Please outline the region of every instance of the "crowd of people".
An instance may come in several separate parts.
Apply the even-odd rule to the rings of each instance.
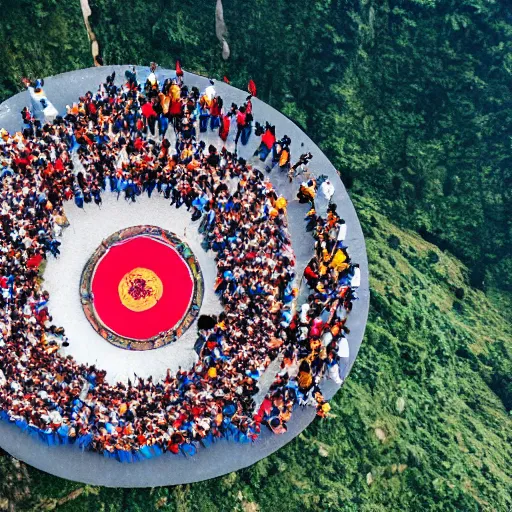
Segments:
[[[295,259],[287,226],[287,202],[274,189],[267,176],[234,153],[202,143],[200,132],[216,130],[224,142],[231,131],[237,143],[248,143],[254,122],[250,95],[243,106],[232,105],[227,112],[212,83],[203,91],[185,86],[181,76],[159,83],[154,65],[145,84],[139,84],[134,69],[127,72],[122,86],[115,85],[115,75],[109,76],[95,94],[89,91],[51,124],[40,123],[24,108],[22,133],[0,132],[1,193],[0,320],[0,416],[50,444],[74,443],[122,461],[142,460],[167,451],[192,455],[200,444],[205,446],[222,437],[242,442],[256,440],[264,424],[276,433],[284,432],[295,406],[314,404],[322,417],[330,411],[318,385],[326,375],[341,385],[339,362],[348,356],[345,324],[360,282],[359,266],[352,264],[345,245],[346,225],[331,203],[324,217],[315,210],[315,195],[322,185],[320,178],[303,183],[298,199],[312,203],[306,220],[315,238],[315,254],[307,266],[302,284],[295,274]],[[79,208],[94,201],[98,206],[107,191],[134,202],[139,194],[163,194],[177,209],[185,205],[204,236],[205,249],[215,252],[218,273],[215,287],[225,311],[198,331],[197,360],[193,367],[168,374],[163,381],[135,378],[133,382],[109,384],[102,369],[76,363],[58,352],[62,343],[68,343],[63,329],[54,325],[48,306],[49,297],[41,284],[39,268],[46,257],[59,255],[59,237],[65,224],[64,201],[74,199]],[[272,151],[272,164],[285,168],[289,163],[289,139],[276,140],[274,127],[267,124],[255,132],[263,138],[257,153],[263,163]],[[275,358],[281,357],[281,368],[262,402],[256,402],[260,377]],[[166,134],[173,129],[176,140],[174,150]],[[303,155],[293,171],[312,157]]]

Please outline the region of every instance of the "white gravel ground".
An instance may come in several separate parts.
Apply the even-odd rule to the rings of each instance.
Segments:
[[[183,205],[179,210],[168,205],[170,201],[155,192],[150,200],[146,195],[138,197],[135,203],[126,202],[121,195],[118,201],[115,194],[107,192],[102,195],[103,203],[100,210],[94,203],[86,205],[84,210],[78,209],[73,202],[68,202],[65,210],[71,225],[65,229],[62,236],[61,254],[57,259],[50,256],[44,274],[44,286],[50,294],[49,308],[55,325],[63,326],[70,341],[70,347],[60,349],[64,355],[71,355],[80,363],[94,364],[107,371],[107,381],[124,381],[136,374],[141,377],[152,376],[156,379],[161,379],[169,368],[174,372],[180,367],[189,368],[195,361],[194,343],[197,338],[196,322],[177,341],[159,349],[146,351],[130,351],[113,346],[101,337],[91,326],[84,314],[79,296],[79,284],[82,270],[91,255],[106,237],[119,230],[131,226],[145,224],[158,226],[174,233],[187,242],[199,261],[203,275],[205,293],[200,314],[219,314],[222,310],[220,301],[213,291],[216,274],[216,265],[211,252],[207,254],[201,246],[202,237],[197,230],[199,221],[192,223],[190,219],[191,215]]]

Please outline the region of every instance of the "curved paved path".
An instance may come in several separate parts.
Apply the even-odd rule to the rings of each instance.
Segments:
[[[188,483],[215,477],[246,467],[269,455],[290,441],[309,425],[316,415],[313,407],[296,409],[288,426],[288,432],[278,437],[265,428],[257,442],[251,445],[243,445],[223,440],[206,449],[201,449],[191,458],[169,454],[150,460],[133,464],[122,464],[92,452],[81,453],[76,446],[49,447],[32,439],[13,425],[0,421],[0,444],[11,455],[37,468],[60,477],[95,485],[115,487],[150,487]],[[351,331],[349,337],[350,357],[341,374],[346,378],[355,360],[363,338],[369,306],[368,270],[364,238],[355,210],[335,169],[318,147],[291,120],[255,97],[253,103],[255,120],[262,122],[267,120],[276,126],[276,134],[278,138],[286,134],[292,138],[291,151],[294,162],[302,152],[311,151],[314,157],[309,167],[313,174],[326,174],[337,189],[332,201],[337,203],[340,216],[346,220],[348,229],[346,242],[353,261],[359,263],[361,268],[361,285],[347,324]],[[66,73],[45,79],[45,92],[59,112],[64,112],[66,104],[70,104],[88,90],[95,91],[108,74],[115,70],[119,82],[128,66],[105,66]],[[298,203],[295,198],[299,182],[289,184],[286,175],[273,170],[271,178],[278,191],[288,199],[289,226],[297,259],[297,272],[300,277],[312,254],[314,240],[310,233],[306,233],[303,218],[309,206]],[[21,108],[31,103],[27,92],[21,92],[0,105],[0,126],[12,132],[21,129]],[[243,103],[248,93],[217,81],[214,86],[226,105]],[[250,161],[260,140],[253,133],[248,145],[239,149],[239,155]],[[203,90],[208,84],[207,78],[185,73],[185,83]],[[325,393],[329,398],[339,389],[330,380],[323,383]],[[143,81],[149,73],[148,67],[137,67],[139,81]],[[220,139],[210,132],[204,140],[220,147]],[[173,71],[159,69],[158,76],[160,80],[174,75]],[[232,132],[227,147],[231,150],[234,145]]]

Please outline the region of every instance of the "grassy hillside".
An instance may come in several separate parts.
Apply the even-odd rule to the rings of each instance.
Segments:
[[[472,510],[506,511],[512,508],[510,461],[512,457],[512,420],[506,410],[511,408],[512,387],[510,377],[512,373],[510,347],[505,344],[512,336],[505,309],[498,306],[481,292],[467,286],[468,270],[453,257],[442,252],[413,233],[399,229],[377,212],[371,200],[357,197],[357,207],[366,230],[368,251],[371,264],[372,309],[366,338],[352,374],[333,404],[334,418],[316,422],[283,450],[248,469],[205,483],[153,490],[110,490],[83,486],[54,478],[29,468],[20,473],[7,457],[0,459],[0,494],[17,500],[17,510],[100,511],[269,511],[309,511]],[[9,484],[14,471],[27,486]]]

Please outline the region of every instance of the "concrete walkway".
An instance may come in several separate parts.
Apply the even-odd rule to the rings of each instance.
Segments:
[[[206,450],[201,448],[193,459],[167,454],[158,458],[134,464],[122,464],[91,452],[82,453],[74,446],[50,448],[32,439],[12,425],[0,421],[0,445],[15,457],[37,468],[61,477],[90,484],[118,487],[149,487],[187,483],[213,478],[248,466],[272,453],[298,435],[315,418],[315,410],[310,407],[295,409],[285,435],[275,436],[266,429],[253,445],[242,445],[222,440]],[[103,213],[90,204],[84,214],[69,204],[68,214],[72,222],[64,236],[61,258],[57,262],[50,261],[45,277],[46,285],[52,295],[50,309],[57,322],[62,324],[70,335],[70,351],[77,360],[91,362],[95,357],[98,364],[112,371],[110,378],[126,378],[132,371],[144,373],[154,369],[155,375],[161,375],[163,367],[172,366],[182,357],[187,361],[191,355],[185,338],[168,347],[144,353],[134,353],[134,358],[125,355],[123,350],[110,345],[94,332],[72,298],[74,283],[68,285],[70,295],[64,295],[62,280],[57,273],[66,271],[78,283],[81,266],[96,247],[100,238],[128,225],[151,223],[170,229],[174,218],[182,215],[159,198],[145,199],[136,205],[122,205],[113,215],[114,201],[106,199]],[[310,151],[314,157],[309,167],[315,175],[326,174],[337,189],[332,201],[338,204],[338,213],[347,221],[348,231],[346,241],[353,261],[361,266],[361,287],[348,320],[350,356],[341,373],[346,378],[355,360],[363,338],[369,307],[368,270],[364,238],[355,210],[335,169],[318,147],[292,121],[255,97],[253,103],[255,120],[263,123],[267,120],[275,125],[278,139],[285,134],[291,137],[292,163],[304,152]],[[60,112],[88,90],[94,91],[114,69],[120,82],[128,66],[106,66],[66,73],[45,79],[45,93]],[[300,277],[313,252],[313,238],[305,229],[304,216],[309,206],[298,203],[295,198],[300,180],[290,185],[285,174],[274,170],[270,177],[278,192],[288,199],[289,227],[297,260],[297,272]],[[12,132],[21,129],[21,108],[31,103],[27,92],[22,92],[0,105],[0,126]],[[183,236],[181,229],[186,229],[184,237],[199,258],[207,290],[215,271],[204,252],[196,246],[196,234],[184,218],[176,229],[178,235]],[[248,93],[217,81],[214,86],[226,105],[243,103]],[[260,141],[253,134],[247,146],[239,148],[239,156],[260,165],[259,160],[254,161],[252,155]],[[209,84],[206,78],[185,72],[185,83],[203,90]],[[204,139],[207,144],[222,145],[216,133],[209,132]],[[204,313],[214,312],[218,306],[214,299],[203,302]],[[338,390],[331,380],[323,384],[326,396],[331,396]],[[139,80],[143,81],[149,73],[148,67],[137,67]],[[159,80],[175,75],[171,70],[158,70]],[[86,339],[95,352],[87,354],[84,343]],[[163,359],[159,362],[150,359],[152,352]],[[233,132],[226,146],[233,150]],[[116,365],[110,361],[117,358],[121,363]],[[109,223],[102,227],[95,226],[100,222]],[[188,332],[195,331],[193,325]],[[134,207],[126,214],[128,207]],[[87,230],[94,226],[92,233]]]

